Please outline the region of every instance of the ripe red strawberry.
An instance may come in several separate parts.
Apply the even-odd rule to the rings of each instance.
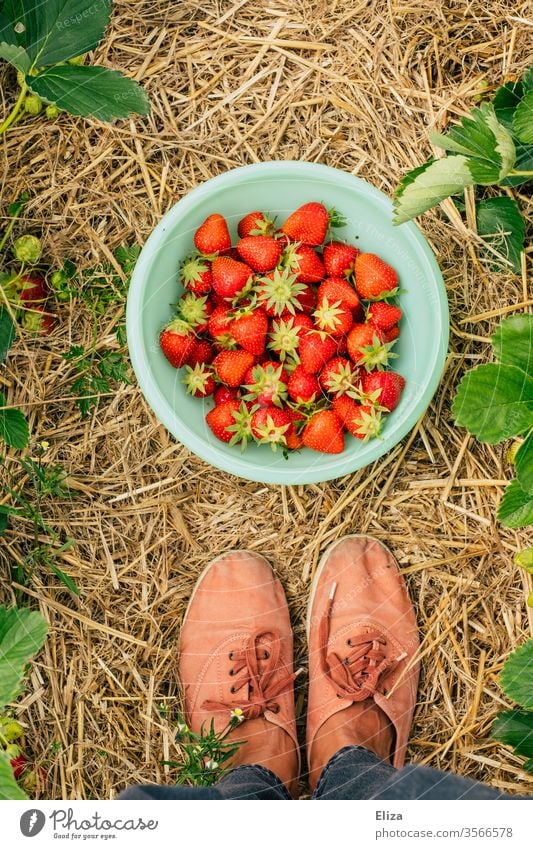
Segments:
[[[343,301],[329,302],[325,296],[318,307],[313,314],[316,326],[334,337],[338,337],[346,335],[353,325],[353,320],[352,311]]]
[[[214,393],[214,401],[217,406],[228,401],[240,398],[239,390],[237,388],[233,388],[227,387],[222,385],[217,388]]]
[[[186,391],[194,396],[203,398],[213,394],[216,387],[212,369],[202,364],[198,364],[193,367],[185,366],[185,374],[183,381],[186,387]]]
[[[10,760],[10,764],[12,768],[14,777],[17,781],[22,778],[22,777],[29,767],[29,764],[26,758],[23,754],[20,754]]]
[[[289,245],[284,251],[282,257],[282,261],[284,266],[297,275],[297,280],[301,283],[313,283],[321,281],[326,275],[326,271],[323,263],[320,257],[312,247],[304,244]]]
[[[317,246],[323,244],[329,225],[335,226],[336,220],[333,211],[328,212],[322,203],[310,202],[301,206],[287,218],[281,229],[291,239],[308,245]]]
[[[216,438],[224,442],[229,443],[233,437],[233,431],[227,429],[236,423],[235,415],[240,412],[241,402],[236,399],[227,401],[216,406],[206,415],[206,422]]]
[[[378,436],[381,430],[382,422],[382,413],[373,405],[362,405],[354,403],[354,407],[351,412],[346,415],[344,423],[347,430],[355,437],[365,442],[374,437]]]
[[[243,381],[244,376],[246,372],[254,362],[254,356],[247,351],[238,349],[236,350],[225,350],[220,352],[213,361],[213,366],[220,381],[230,387],[239,387]]]
[[[251,421],[252,434],[257,441],[261,444],[266,443],[270,444],[274,452],[278,445],[286,445],[286,432],[293,427],[293,422],[289,412],[285,409],[281,409],[275,406],[267,406],[256,411],[252,414]]]
[[[198,364],[208,364],[212,362],[214,355],[214,351],[212,346],[205,338],[200,340],[195,340],[194,346],[191,353],[187,359],[186,364],[192,367]]]
[[[367,253],[361,253],[356,257],[355,268],[356,288],[360,297],[367,300],[374,300],[396,294],[398,285],[398,276],[395,270],[375,254]]]
[[[309,373],[318,373],[324,364],[334,356],[337,350],[337,345],[335,340],[326,334],[319,331],[311,330],[302,334],[300,338],[299,352],[302,366]]]
[[[45,300],[48,294],[48,287],[45,280],[41,275],[34,274],[22,276],[17,282],[18,294],[20,301],[31,304]]]
[[[287,448],[292,450],[296,450],[302,447],[303,443],[301,432],[305,423],[307,420],[306,416],[301,412],[287,407],[287,411],[292,421],[291,425],[285,433]]]
[[[333,408],[339,417],[344,427],[347,428],[347,423],[359,406],[353,398],[346,394],[342,394],[333,399]]]
[[[181,279],[185,288],[198,295],[206,295],[212,290],[212,279],[211,266],[210,262],[202,257],[191,257],[182,264],[181,271]]]
[[[346,394],[354,398],[359,397],[360,393],[360,382],[359,369],[352,364],[349,360],[339,356],[333,358],[324,365],[319,376],[319,383],[323,390],[335,396]]]
[[[363,365],[369,371],[375,368],[384,368],[391,358],[398,356],[390,351],[391,343],[385,343],[382,331],[370,324],[354,324],[347,338],[348,352],[350,357],[355,364]]]
[[[196,340],[196,338],[189,325],[180,318],[176,318],[168,324],[160,334],[159,340],[161,349],[164,355],[174,368],[180,368],[185,364],[192,353]]]
[[[288,393],[291,399],[298,403],[307,403],[315,401],[320,395],[320,386],[318,381],[316,375],[305,371],[305,370],[300,364],[294,370],[290,376],[288,382]]]
[[[250,236],[272,236],[274,232],[274,221],[262,212],[258,211],[254,211],[246,215],[238,224],[238,234],[241,239]]]
[[[270,236],[247,236],[239,241],[237,245],[238,252],[243,261],[249,265],[255,272],[266,272],[272,270],[278,263],[282,253],[282,249],[279,241]]]
[[[29,332],[43,336],[50,336],[56,326],[56,317],[50,313],[46,311],[42,304],[36,304],[24,312],[22,319],[22,324]]]
[[[405,386],[405,380],[400,374],[390,371],[374,371],[363,376],[362,384],[364,393],[369,395],[376,392],[376,400],[378,405],[385,408],[390,412],[395,409],[400,400],[401,394]]]
[[[208,328],[208,321],[209,317],[213,312],[213,305],[207,296],[199,297],[192,292],[185,292],[180,299],[177,306],[178,310],[178,315],[188,324],[193,328],[196,334],[201,334],[206,332]]]
[[[339,242],[332,241],[324,246],[323,254],[323,258],[327,274],[330,277],[346,278],[353,274],[356,256],[360,253],[359,249],[354,246]]]
[[[196,232],[194,236],[194,243],[196,247],[201,253],[210,255],[231,249],[231,238],[225,218],[219,214],[211,214],[206,219]]]
[[[235,318],[232,322],[230,328],[230,333],[238,344],[243,348],[256,356],[262,355],[265,349],[266,337],[268,330],[268,319],[264,310],[260,308],[255,308],[247,307],[241,312],[237,312]]]
[[[392,304],[387,303],[383,301],[378,301],[371,304],[368,309],[366,315],[366,320],[376,327],[384,331],[388,331],[399,322],[402,316],[402,312],[400,308]]]
[[[232,339],[230,332],[230,328],[233,320],[234,314],[227,304],[217,306],[209,318],[208,325],[208,334],[218,343],[223,337],[227,339]]]
[[[383,331],[383,335],[386,343],[390,343],[394,342],[398,338],[400,334],[400,329],[398,325],[394,325],[390,330]]]
[[[287,391],[288,375],[282,364],[271,361],[265,361],[264,363],[255,365],[247,370],[242,381],[246,387],[247,393],[243,398],[248,401],[252,401],[264,407],[273,405],[278,407],[282,407],[282,403],[287,397]]]
[[[310,329],[314,326],[311,318],[302,312],[295,315],[283,316],[278,319],[274,319],[271,324],[271,329],[268,336],[267,347],[273,350],[274,354],[282,361],[289,359],[295,361],[299,361],[298,351],[300,335],[304,329]]]
[[[360,300],[353,286],[345,279],[339,278],[329,277],[320,283],[318,290],[318,305],[326,297],[330,303],[338,301],[342,301],[353,311],[360,311],[361,307]]]
[[[235,260],[229,257],[217,257],[213,260],[212,267],[212,285],[216,293],[228,301],[232,301],[236,298],[244,295],[251,287],[253,280],[253,272],[251,268],[244,263]]]
[[[276,268],[274,271],[260,278],[258,283],[257,294],[260,304],[265,310],[269,317],[281,316],[286,311],[292,314],[301,308],[298,297],[306,292],[306,285],[298,282],[296,276],[287,268]]]
[[[344,439],[342,423],[335,411],[331,409],[325,409],[317,412],[311,417],[304,429],[302,435],[303,444],[307,447],[319,452],[335,454],[341,453],[344,449]]]

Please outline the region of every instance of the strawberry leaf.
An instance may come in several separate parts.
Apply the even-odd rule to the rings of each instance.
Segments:
[[[0,363],[4,362],[11,347],[16,337],[16,331],[15,326],[8,312],[5,308],[0,308]],[[2,282],[0,277],[0,286]]]
[[[499,262],[492,252],[488,254],[497,268],[508,267],[509,263],[516,272],[521,272],[521,253],[524,249],[525,233],[525,223],[516,202],[510,197],[503,196],[482,200],[476,204],[476,213],[478,234],[493,248],[494,248],[503,259]]]
[[[47,102],[52,103],[74,115],[85,117],[92,117],[102,121],[110,121],[116,118],[125,118],[132,113],[144,115],[148,114],[150,107],[147,96],[139,84],[117,71],[97,66],[83,66],[65,65],[46,69],[34,77],[27,77],[26,81],[31,90]]]
[[[517,479],[523,491],[533,497],[533,431],[532,429],[516,453],[515,464]]]
[[[16,68],[24,73],[28,71],[31,65],[31,60],[23,47],[3,42],[0,34],[0,59],[4,59]]]
[[[491,736],[507,745],[512,746],[516,754],[533,759],[533,711],[529,711],[511,710],[502,712],[498,714],[491,730]]]
[[[524,491],[521,487],[519,482],[515,478],[506,488],[498,509],[498,519],[505,527],[514,528],[521,528],[533,524],[533,497]]]
[[[9,756],[4,751],[0,751],[0,801],[13,800],[26,800],[29,798],[19,785],[15,779]]]
[[[533,315],[526,313],[518,313],[503,320],[494,333],[491,340],[496,358],[503,364],[517,367],[531,376],[533,375]]]
[[[533,423],[533,378],[514,366],[490,363],[478,366],[465,374],[459,385],[452,406],[452,411],[457,425],[465,427],[482,442],[496,443],[529,430]]]
[[[528,144],[533,143],[533,90],[526,93],[518,105],[514,113],[513,120],[513,128],[516,135],[521,142]]]
[[[43,617],[37,612],[31,611],[27,608],[18,609],[13,607],[0,606],[0,712],[19,695],[26,667],[32,656],[40,650],[45,640],[47,631],[47,625]]]
[[[450,195],[461,193],[465,187],[473,183],[473,178],[468,166],[466,156],[458,155],[448,157],[428,163],[408,173],[402,180],[396,191],[394,203],[394,224],[400,224],[417,216],[439,203]]]
[[[20,449],[24,448],[28,443],[29,439],[29,427],[26,419],[21,411],[15,408],[1,409],[6,403],[5,396],[0,392],[0,439],[4,440],[6,444],[15,448]]]
[[[25,48],[33,66],[51,65],[84,53],[96,47],[101,40],[108,24],[112,5],[111,0],[48,0],[5,0],[3,7],[3,14],[16,34],[17,39],[16,44]]]
[[[500,677],[500,684],[504,692],[509,699],[526,709],[533,710],[533,639],[530,639],[513,651],[503,667]]]

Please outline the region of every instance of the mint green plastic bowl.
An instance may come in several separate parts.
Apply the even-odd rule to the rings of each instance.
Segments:
[[[438,386],[447,350],[449,321],[446,293],[440,271],[428,244],[414,223],[392,226],[392,203],[383,193],[357,177],[323,165],[296,161],[273,161],[234,169],[212,179],[193,190],[166,213],[145,244],[134,271],[127,301],[127,333],[130,357],[143,394],[160,421],[179,440],[203,460],[227,472],[258,482],[284,484],[307,484],[337,478],[369,464],[388,451],[410,431],[428,405]],[[406,387],[398,408],[386,418],[381,438],[364,443],[347,435],[345,451],[339,455],[320,454],[305,448],[284,458],[281,451],[273,453],[269,446],[249,446],[244,453],[215,439],[204,421],[204,414],[213,406],[211,401],[202,402],[185,393],[181,373],[170,366],[158,347],[159,330],[172,317],[172,303],[176,303],[181,289],[178,273],[180,263],[192,250],[194,232],[208,215],[217,211],[226,217],[235,244],[238,220],[250,210],[261,209],[277,215],[280,222],[297,207],[314,199],[339,210],[347,220],[346,227],[335,231],[335,238],[356,243],[363,251],[377,253],[398,271],[402,290],[401,305],[404,313],[401,336],[395,349],[399,356],[393,367],[406,377]]]

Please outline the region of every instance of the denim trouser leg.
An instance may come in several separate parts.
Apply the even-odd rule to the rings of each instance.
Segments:
[[[398,770],[381,760],[370,750],[355,746],[348,746],[338,751],[330,760],[322,772],[313,798],[335,800],[397,800],[426,799],[447,800],[452,799],[471,800],[521,798],[529,797],[511,797],[478,782],[422,766],[410,765]],[[194,787],[146,785],[128,788],[119,795],[118,799],[183,799],[261,799],[278,800],[291,798],[283,783],[273,772],[259,765],[241,765],[227,774],[215,787]]]

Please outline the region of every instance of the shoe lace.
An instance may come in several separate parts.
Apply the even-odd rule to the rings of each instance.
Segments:
[[[328,678],[334,689],[338,698],[349,698],[355,702],[363,701],[373,696],[378,688],[408,654],[404,652],[395,659],[389,657],[386,650],[387,641],[383,634],[376,629],[369,629],[366,633],[350,638],[346,641],[347,649],[346,655],[342,658],[335,651],[328,651],[332,612],[336,587],[335,582],[331,589],[327,607],[319,626],[320,660],[322,671]]]
[[[203,710],[233,710],[240,707],[246,720],[260,717],[267,710],[277,713],[280,707],[277,699],[289,689],[298,673],[279,674],[279,661],[281,649],[281,642],[278,634],[272,631],[267,631],[248,636],[242,649],[229,651],[229,659],[233,664],[229,670],[229,675],[235,678],[230,693],[236,694],[246,688],[247,698],[229,702],[212,700],[206,700],[202,705]]]

